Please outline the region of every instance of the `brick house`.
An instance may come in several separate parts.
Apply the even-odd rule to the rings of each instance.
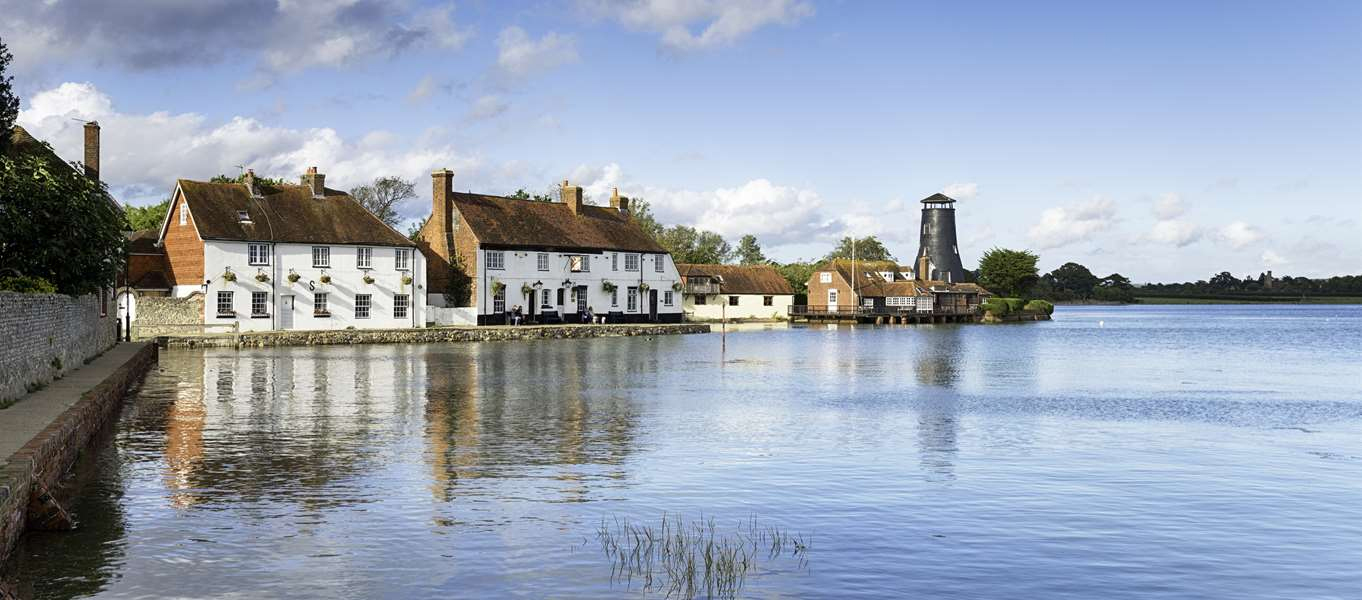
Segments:
[[[270,185],[257,181],[249,170],[242,184],[178,180],[170,207],[156,242],[164,252],[164,269],[174,297],[204,294],[203,325],[251,331],[263,330],[424,327],[425,266],[415,243],[377,218],[347,193],[324,187],[324,175],[311,168],[301,178],[301,184]]]
[[[432,214],[418,234],[419,246],[426,259],[429,305],[454,309],[451,323],[505,324],[517,305],[528,322],[579,322],[586,311],[612,322],[681,322],[680,279],[669,253],[630,218],[628,200],[613,192],[609,207],[585,204],[582,187],[563,182],[560,202],[546,202],[453,191],[453,171],[439,170],[432,174]],[[467,297],[457,297],[451,277],[461,277],[467,282]]]
[[[809,311],[851,316],[858,311],[874,314],[913,313],[961,313],[973,311],[990,292],[973,283],[954,283],[917,279],[912,268],[882,261],[832,260],[819,265],[808,281]]]

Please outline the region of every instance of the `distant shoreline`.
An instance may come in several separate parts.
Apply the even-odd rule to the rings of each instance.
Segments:
[[[1255,298],[1240,296],[1223,296],[1205,295],[1203,296],[1162,296],[1136,297],[1136,304],[1161,305],[1192,304],[1362,304],[1362,296],[1336,296],[1274,297]]]

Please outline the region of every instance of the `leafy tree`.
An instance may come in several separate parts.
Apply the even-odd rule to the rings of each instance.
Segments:
[[[651,210],[650,204],[642,198],[635,198],[630,200],[630,218],[644,230],[650,237],[660,242],[662,233],[665,228],[657,220]]]
[[[419,241],[419,235],[421,230],[429,219],[429,214],[428,216],[423,217],[408,227],[408,238],[412,241]]]
[[[170,205],[171,200],[167,199],[159,203],[152,205],[140,207],[128,204],[124,205],[125,216],[132,231],[150,229],[159,229],[164,221]]]
[[[733,258],[740,264],[745,265],[766,264],[770,262],[765,256],[754,235],[748,234],[742,236],[739,241],[737,248],[733,251]]]
[[[852,259],[868,261],[896,261],[894,257],[883,244],[874,235],[854,240],[854,257],[853,253],[853,237],[843,237],[835,249],[826,256],[824,260],[847,259]]]
[[[1027,250],[1013,250],[994,247],[983,254],[979,264],[979,283],[984,287],[996,293],[1011,297],[1020,295],[1034,284],[1038,278],[1037,264],[1038,256]]]
[[[217,175],[211,178],[209,182],[216,183],[244,183],[246,174],[242,173],[235,177],[230,177],[224,174]],[[284,179],[280,178],[275,178],[256,176],[255,179],[258,185],[279,186],[285,183]]]
[[[19,99],[13,91],[13,77],[6,75],[9,65],[13,58],[3,41],[0,41],[0,154],[4,154],[11,143],[11,133],[19,110]]]
[[[806,295],[808,290],[806,285],[816,270],[816,266],[813,262],[799,261],[788,263],[780,264],[775,267],[780,274],[788,281],[796,295]]]
[[[42,278],[54,284],[60,293],[80,295],[112,287],[124,261],[126,223],[123,212],[112,202],[103,183],[87,177],[69,165],[51,163],[39,153],[26,153],[0,158],[0,264],[17,270],[23,275]]]
[[[508,197],[510,198],[540,202],[554,202],[556,198],[552,195],[553,189],[549,190],[549,193],[541,194],[531,194],[524,189],[522,187]]]
[[[1082,299],[1092,298],[1093,289],[1099,280],[1087,267],[1073,262],[1067,262],[1046,276],[1060,300],[1073,298]]]
[[[401,204],[415,197],[415,182],[395,176],[377,177],[371,184],[358,186],[350,190],[350,195],[379,219],[395,229],[402,221],[397,210]]]
[[[455,253],[450,262],[448,274],[448,283],[444,292],[444,296],[447,306],[460,307],[470,306],[473,280],[468,273],[462,258]]]
[[[722,237],[715,233],[681,225],[674,225],[663,230],[658,237],[658,242],[671,253],[676,263],[714,264],[725,262],[732,253],[730,246]]]
[[[1117,273],[1113,273],[1099,280],[1093,289],[1093,298],[1103,301],[1129,303],[1134,301],[1133,286],[1129,279]]]

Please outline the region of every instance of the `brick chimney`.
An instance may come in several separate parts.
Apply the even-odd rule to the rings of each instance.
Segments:
[[[449,244],[449,237],[453,230],[454,221],[452,193],[453,189],[454,172],[448,169],[440,169],[432,172],[432,213],[430,218],[435,232],[441,235],[445,244]],[[449,248],[445,248],[443,257],[448,259]]]
[[[618,192],[618,188],[613,188],[610,202],[610,206],[622,213],[629,213],[629,199],[626,197],[621,197]]]
[[[583,201],[583,188],[580,186],[574,186],[570,185],[568,180],[564,180],[562,186],[562,191],[561,195],[563,201],[574,215],[580,215],[582,211]]]
[[[93,120],[84,124],[84,171],[86,176],[97,181],[100,179],[100,125]]]
[[[258,198],[262,196],[262,195],[256,181],[253,169],[247,169],[246,173],[244,174],[242,183],[247,189],[251,197]]]
[[[325,187],[324,185],[325,175],[318,173],[316,166],[308,167],[306,172],[301,179],[303,185],[311,188],[313,198],[321,198],[325,196]]]

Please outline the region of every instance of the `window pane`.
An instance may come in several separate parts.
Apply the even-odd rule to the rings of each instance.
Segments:
[[[371,295],[367,294],[358,294],[355,298],[355,318],[360,319],[366,319],[370,317],[371,299]]]
[[[329,314],[328,301],[328,294],[319,292],[314,295],[314,314]]]
[[[406,318],[408,314],[410,299],[409,295],[402,294],[394,295],[394,318]]]

